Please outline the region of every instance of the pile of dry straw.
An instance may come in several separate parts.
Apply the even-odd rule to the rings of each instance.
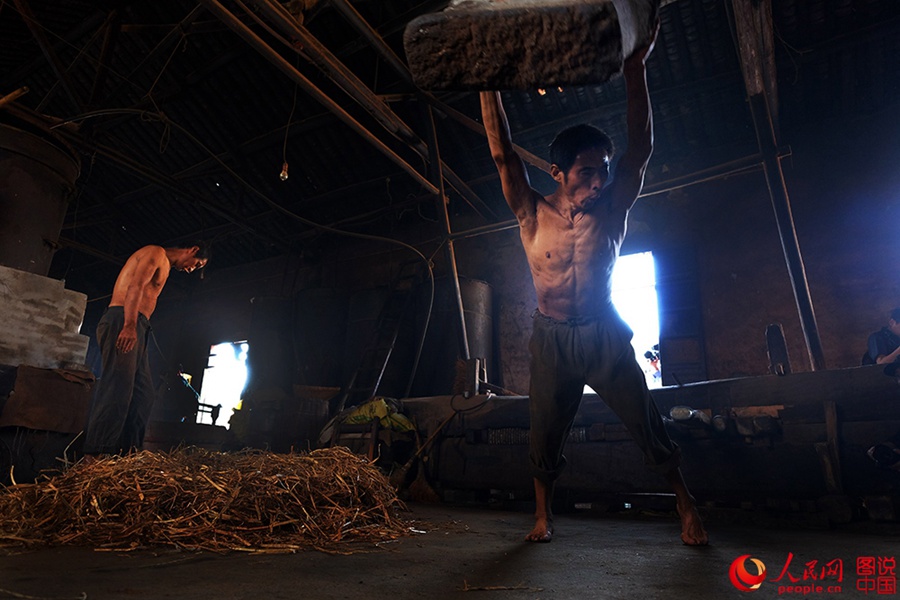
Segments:
[[[288,455],[257,451],[222,453],[193,448],[164,453],[144,451],[126,456],[101,459],[87,465],[79,463],[58,476],[0,491],[0,545],[80,545],[106,549],[125,550],[157,545],[217,551],[289,552],[308,547],[331,552],[347,552],[364,545],[395,539],[408,533],[408,525],[396,515],[403,507],[386,477],[364,458],[338,447]]]

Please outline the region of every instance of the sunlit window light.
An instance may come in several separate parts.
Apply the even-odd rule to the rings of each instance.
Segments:
[[[218,425],[229,428],[229,420],[235,408],[239,407],[247,376],[247,356],[249,344],[245,341],[219,343],[210,347],[208,365],[204,372],[199,402],[201,406],[197,414],[197,423]],[[218,417],[213,424],[213,414],[214,409]]]
[[[643,368],[648,385],[651,389],[662,387],[661,373],[645,355],[648,351],[652,352],[659,343],[660,330],[654,259],[651,252],[620,256],[612,273],[612,301],[622,318],[632,329],[634,333],[632,343],[637,361]],[[591,391],[588,386],[585,391]]]

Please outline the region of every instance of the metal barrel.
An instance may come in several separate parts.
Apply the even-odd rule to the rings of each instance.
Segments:
[[[75,191],[75,184],[80,172],[80,161],[74,153],[48,136],[0,123],[0,264],[44,276],[48,274],[69,202]]]
[[[411,391],[410,397],[443,395],[452,393],[457,374],[457,363],[460,353],[457,310],[453,296],[452,282],[446,278],[440,278],[435,281],[434,304],[422,353]],[[492,377],[495,364],[493,304],[493,292],[491,286],[484,281],[461,277],[459,281],[464,310],[470,354],[472,358],[482,358],[486,360],[488,379]],[[427,305],[427,285],[421,285],[418,302],[418,323],[420,332],[425,320]]]

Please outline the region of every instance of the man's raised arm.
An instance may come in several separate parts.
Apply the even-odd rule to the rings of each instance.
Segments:
[[[623,74],[625,79],[627,98],[627,129],[628,137],[627,148],[616,168],[614,204],[615,209],[628,213],[642,190],[645,172],[653,149],[653,130],[652,111],[646,77],[645,60],[653,49],[659,24],[648,45],[638,50],[624,61]]]
[[[481,92],[480,96],[483,122],[492,156],[498,169],[505,199],[520,223],[535,216],[535,192],[531,187],[525,164],[513,146],[507,118],[502,105],[499,92]]]

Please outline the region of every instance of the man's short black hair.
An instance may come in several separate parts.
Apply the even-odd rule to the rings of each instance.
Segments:
[[[566,174],[574,164],[576,156],[581,152],[591,148],[598,148],[607,152],[611,159],[614,153],[614,146],[612,141],[606,133],[592,125],[582,124],[565,129],[558,134],[550,145],[550,162],[558,167]]]
[[[202,240],[196,240],[196,241],[180,243],[174,247],[179,248],[188,249],[197,246],[198,250],[195,255],[196,258],[209,260],[211,256],[211,245],[208,241]]]
[[[890,318],[896,322],[900,323],[900,307],[893,309],[890,314]]]

